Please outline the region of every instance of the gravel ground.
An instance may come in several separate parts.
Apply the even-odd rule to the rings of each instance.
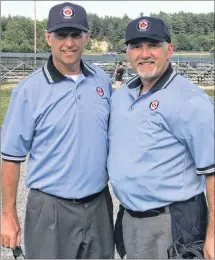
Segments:
[[[25,180],[27,163],[23,163],[22,165],[21,163],[21,171],[19,185],[18,190],[17,201],[17,205],[18,217],[19,217],[22,234],[22,241],[21,245],[24,250],[23,239],[24,223],[25,209],[27,199],[27,195],[28,191],[25,187]],[[2,248],[1,253],[1,259],[13,259],[12,253],[10,249],[4,248]]]
[[[22,238],[21,245],[24,252],[24,243],[23,245],[24,239],[23,240],[24,235],[23,233],[24,229],[24,223],[25,209],[27,198],[28,191],[25,186],[25,180],[27,164],[26,162],[21,164],[21,171],[19,185],[18,189],[17,204],[18,217],[19,217],[22,234]],[[1,259],[4,260],[13,259],[12,253],[10,249],[5,248],[1,248]],[[114,209],[114,220],[115,222],[117,212],[118,210],[118,202],[112,191],[111,187],[110,186],[110,191],[113,199]],[[116,252],[115,258],[120,258]]]

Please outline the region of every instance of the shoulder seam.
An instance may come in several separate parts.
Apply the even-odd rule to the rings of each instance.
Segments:
[[[17,86],[18,84],[21,88],[27,81],[28,83],[28,79],[29,80],[33,77],[37,75],[39,73],[43,73],[42,70],[42,68],[40,68],[36,71],[35,71],[28,76],[28,78],[25,78],[21,84],[20,82],[20,86],[18,82]]]

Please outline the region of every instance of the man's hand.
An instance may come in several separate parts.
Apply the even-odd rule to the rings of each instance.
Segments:
[[[214,241],[215,243],[214,238],[214,230],[212,236],[207,238],[205,242],[204,249],[204,258],[207,259],[215,259],[215,248]]]
[[[6,213],[2,212],[1,227],[1,245],[4,246],[8,248],[15,248],[15,247],[20,245],[21,239],[21,234],[19,222],[17,215],[13,212],[14,213]]]
[[[1,245],[10,248],[14,248],[20,244],[21,237],[19,221],[17,216],[16,205],[17,188],[20,174],[20,163],[4,161],[3,159],[2,164],[2,201],[1,236]]]
[[[215,215],[215,209],[214,205],[215,197],[215,175],[210,175],[212,176],[206,176],[206,190],[208,205],[209,212],[208,215],[208,224],[206,238],[204,248],[204,258],[209,259],[214,259],[215,257],[215,244],[214,246],[215,241],[214,236],[215,238],[215,219],[214,221]]]

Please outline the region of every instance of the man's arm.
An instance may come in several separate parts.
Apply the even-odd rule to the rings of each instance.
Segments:
[[[208,204],[209,211],[207,232],[206,237],[204,249],[204,254],[205,258],[210,259],[214,259],[214,215],[214,191],[215,193],[214,186],[215,178],[213,174],[215,169],[214,160],[214,145],[215,147],[214,138],[214,103],[211,99],[207,94],[201,93],[203,94],[196,95],[186,100],[180,108],[177,119],[175,121],[172,121],[172,126],[174,130],[174,134],[180,141],[188,146],[196,165],[197,175],[204,175],[206,179],[206,189]]]
[[[215,248],[214,244],[215,242],[214,238],[215,234],[215,227],[214,223],[215,219],[215,206],[214,208],[215,200],[215,175],[210,175],[212,176],[205,176],[206,180],[206,192],[208,204],[209,213],[208,216],[208,222],[206,238],[204,249],[204,257],[207,259],[214,259],[215,257]]]
[[[7,247],[14,248],[20,244],[21,239],[21,235],[19,221],[17,216],[16,205],[17,189],[19,180],[20,172],[20,163],[2,161],[2,207],[1,240],[1,245]]]
[[[118,73],[118,69],[119,69],[118,65],[117,65],[114,72],[115,74]]]

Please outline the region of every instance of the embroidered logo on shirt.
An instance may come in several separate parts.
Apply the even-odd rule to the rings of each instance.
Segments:
[[[64,7],[61,11],[61,16],[66,19],[72,19],[70,18],[74,17],[75,14],[73,9],[71,7],[68,6]]]
[[[99,95],[102,96],[104,95],[104,92],[102,88],[98,87],[97,86],[96,90]]]
[[[159,105],[159,101],[157,100],[155,100],[151,102],[149,106],[150,110],[152,110],[152,111],[157,109]]]

